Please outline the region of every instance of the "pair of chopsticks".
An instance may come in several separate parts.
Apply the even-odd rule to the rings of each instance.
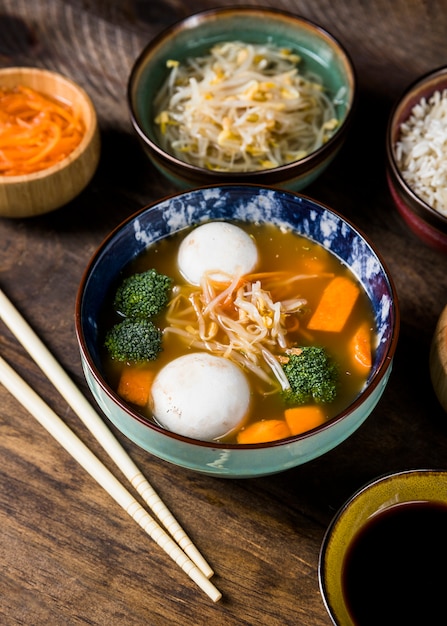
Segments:
[[[150,515],[108,469],[25,381],[21,378],[0,355],[0,381],[28,411],[82,466],[214,602],[220,600],[222,593],[209,581],[214,572],[127,453],[71,379],[6,296],[0,288],[0,317],[59,392],[102,446],[157,517],[162,526]]]

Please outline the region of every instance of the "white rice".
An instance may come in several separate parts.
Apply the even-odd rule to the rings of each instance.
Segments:
[[[414,106],[407,121],[401,124],[399,138],[395,146],[395,154],[398,166],[404,178],[416,194],[437,211],[447,217],[447,88],[441,92],[437,91],[430,97],[428,101],[424,98]]]

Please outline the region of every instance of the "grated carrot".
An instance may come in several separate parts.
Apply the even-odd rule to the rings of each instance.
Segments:
[[[351,280],[342,276],[336,276],[328,285],[325,289],[321,298],[307,326],[308,330],[315,330],[333,332],[340,332],[343,328],[352,311],[361,289]]]
[[[0,175],[9,176],[17,176],[35,172],[48,168],[66,158],[80,143],[85,130],[80,114],[68,105],[23,85],[10,89],[0,87]]]

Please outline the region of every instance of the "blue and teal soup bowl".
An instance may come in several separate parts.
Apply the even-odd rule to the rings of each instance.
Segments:
[[[322,27],[294,14],[268,7],[221,7],[193,14],[163,31],[148,43],[134,63],[128,81],[127,100],[132,124],[143,149],[157,169],[181,190],[212,184],[233,183],[265,184],[298,191],[308,185],[322,173],[338,153],[347,136],[357,98],[357,82],[353,64],[344,46]]]
[[[118,430],[144,450],[169,463],[215,477],[246,478],[278,473],[315,459],[342,443],[363,424],[379,402],[390,377],[399,331],[399,310],[397,297],[391,276],[373,245],[352,223],[330,208],[296,192],[248,184],[228,184],[219,186],[207,186],[174,194],[144,208],[128,218],[105,239],[89,262],[79,287],[76,304],[76,330],[83,369],[89,388],[103,413]],[[300,253],[308,254],[313,273],[318,271],[317,252],[333,260],[351,276],[363,294],[370,316],[369,327],[374,329],[369,367],[361,385],[335,413],[320,423],[311,423],[302,431],[292,429],[272,440],[252,439],[197,438],[154,420],[138,407],[126,401],[111,382],[104,360],[104,308],[114,290],[126,274],[126,268],[132,267],[149,252],[156,250],[155,259],[167,258],[167,246],[191,233],[218,222],[235,225],[250,234],[252,228],[264,229],[301,238],[299,247],[287,250],[287,266],[293,267]],[[259,257],[279,258],[284,255],[278,242],[269,235],[263,242]],[[208,381],[206,392],[209,404],[221,388],[210,381],[208,369],[203,375]],[[176,394],[191,374],[187,373],[183,383],[176,382],[171,393]],[[236,250],[228,247],[223,256],[227,260],[236,255]],[[210,237],[209,255],[213,256],[214,240]],[[152,268],[161,271],[159,267],[152,257]],[[347,300],[342,291],[336,298]],[[240,407],[237,402],[231,411],[238,411]],[[226,396],[234,396],[231,386]],[[195,420],[195,406],[191,416]],[[325,336],[336,334],[328,331]]]

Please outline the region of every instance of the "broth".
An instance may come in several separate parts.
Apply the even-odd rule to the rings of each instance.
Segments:
[[[299,277],[287,293],[282,289],[280,300],[299,296],[305,299],[306,303],[299,315],[298,329],[288,328],[287,343],[302,346],[323,346],[338,366],[338,380],[337,395],[332,402],[319,405],[323,410],[325,419],[330,419],[351,404],[366,383],[370,368],[359,368],[355,366],[349,345],[356,330],[361,324],[366,324],[371,337],[372,349],[374,353],[376,333],[372,308],[366,293],[350,270],[333,254],[317,243],[297,234],[272,225],[248,225],[242,222],[234,222],[254,238],[259,252],[259,262],[255,274],[260,275],[264,272],[292,272]],[[347,277],[361,289],[348,319],[341,330],[336,332],[309,330],[307,326],[321,298],[323,291],[335,276]],[[131,274],[154,268],[159,272],[173,278],[175,286],[185,284],[177,265],[177,254],[180,243],[191,229],[187,229],[151,245],[132,264],[125,268],[119,280]],[[274,393],[258,377],[246,371],[252,389],[250,415],[246,424],[263,419],[284,419],[284,403],[278,390]],[[148,367],[158,371],[169,362],[192,349],[171,332],[163,332],[163,349],[156,361],[149,363]],[[113,389],[117,390],[123,364],[113,361],[104,350],[103,365],[107,380]],[[101,323],[104,333],[118,320],[113,310],[113,292],[104,306],[104,316]],[[133,407],[148,420],[153,420],[149,407]],[[167,325],[166,318],[161,313],[154,321],[162,330]],[[229,443],[236,443],[234,431],[223,439]],[[273,301],[274,288],[271,292]]]

